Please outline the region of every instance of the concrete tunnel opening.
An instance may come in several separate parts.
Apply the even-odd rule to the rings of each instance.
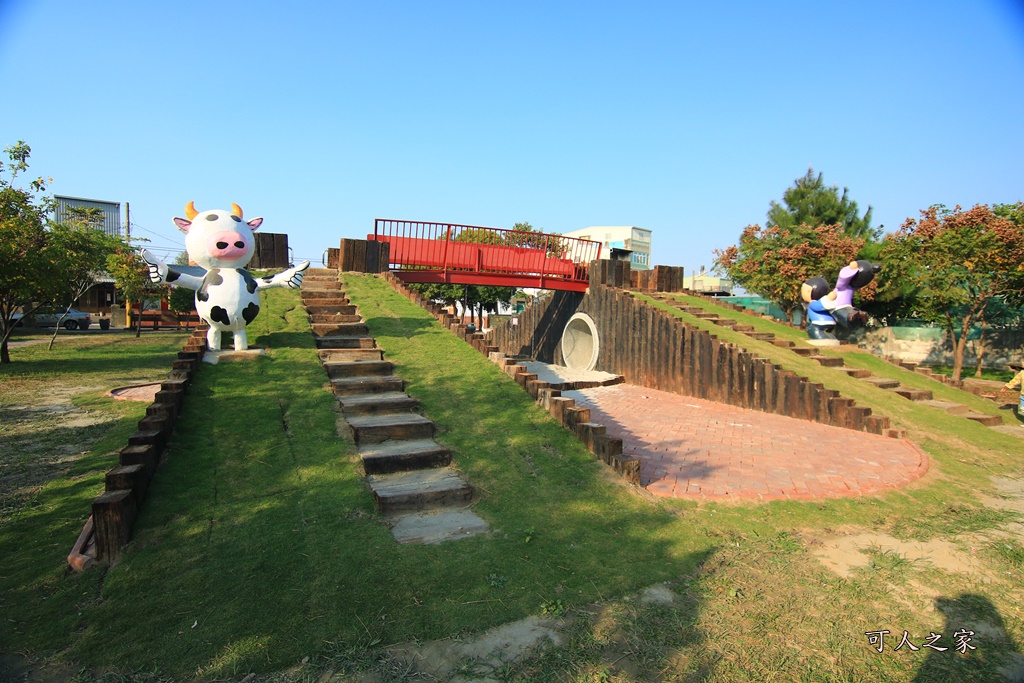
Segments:
[[[563,360],[565,367],[576,370],[591,371],[596,367],[600,346],[599,334],[592,318],[584,313],[576,313],[570,318],[563,332],[560,342]]]

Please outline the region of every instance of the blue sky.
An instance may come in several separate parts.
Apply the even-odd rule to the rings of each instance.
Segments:
[[[323,251],[343,237],[364,237],[377,217],[508,227],[520,220],[554,233],[599,225],[636,225],[653,231],[653,262],[692,268],[711,264],[713,250],[735,243],[746,224],[763,222],[770,203],[811,166],[849,194],[889,232],[930,204],[1002,203],[1024,199],[1020,160],[1024,157],[1024,10],[1018,0],[962,2],[496,2],[69,2],[54,0],[0,0],[0,143],[29,142],[33,175],[52,176],[54,193],[130,203],[134,233],[152,239],[150,249],[173,257],[185,243],[171,221],[193,199],[200,210],[240,204],[248,217],[264,216],[264,231],[287,233],[296,257],[319,264]]]

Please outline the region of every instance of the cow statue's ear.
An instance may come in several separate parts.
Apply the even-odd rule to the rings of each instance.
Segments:
[[[178,217],[174,217],[173,221],[180,230],[187,233],[192,223],[191,221],[183,218]]]
[[[251,230],[256,231],[263,221],[263,217],[258,217],[251,220],[247,223]]]

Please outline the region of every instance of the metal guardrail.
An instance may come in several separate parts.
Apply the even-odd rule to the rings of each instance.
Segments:
[[[455,224],[385,219],[376,219],[373,234],[368,236],[369,240],[388,242],[390,246],[389,267],[407,282],[449,282],[583,291],[589,283],[589,264],[600,257],[601,245],[594,241],[554,234]]]

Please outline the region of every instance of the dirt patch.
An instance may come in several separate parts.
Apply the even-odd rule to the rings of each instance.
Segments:
[[[969,573],[981,577],[987,576],[987,565],[977,556],[972,540],[980,545],[982,540],[997,537],[1012,538],[1024,541],[1024,523],[1015,521],[972,535],[965,535],[961,539],[971,550],[965,551],[961,545],[938,539],[927,541],[903,540],[884,534],[863,532],[832,536],[816,540],[812,552],[827,567],[843,578],[849,578],[854,569],[870,565],[872,552],[885,554],[890,553],[911,563],[922,562],[950,572]],[[982,499],[984,505],[995,509],[1010,510],[1024,514],[1024,480],[1005,478],[994,478],[993,483],[997,496]]]
[[[925,562],[949,572],[978,573],[984,571],[984,564],[976,557],[962,551],[954,543],[938,540],[924,541],[902,540],[884,534],[872,533],[861,533],[847,536],[838,536],[822,539],[821,545],[812,551],[824,565],[843,578],[849,578],[854,569],[868,566],[871,561],[870,552],[892,553],[911,562]]]
[[[502,679],[502,671],[519,660],[548,647],[560,647],[571,637],[567,633],[575,624],[577,616],[568,614],[563,616],[533,616],[497,627],[475,637],[406,644],[387,648],[388,654],[401,670],[432,680],[472,681]],[[636,602],[643,606],[670,605],[679,597],[665,585],[658,584],[647,588],[635,596],[626,598],[626,602]],[[608,606],[594,605],[588,611],[597,616],[595,630],[620,631],[619,617],[612,613],[616,611]],[[633,668],[629,661],[628,648],[614,658],[620,668]],[[618,639],[611,637],[612,645]]]
[[[472,639],[434,641],[418,644],[410,644],[388,648],[389,654],[407,666],[409,670],[434,678],[444,680],[453,674],[460,663],[474,678],[494,673],[506,664],[548,643],[558,646],[562,641],[559,631],[565,620],[532,616],[527,618],[498,627]]]
[[[70,401],[75,394],[95,390],[101,387],[70,387],[58,386],[38,389],[32,397],[34,403],[0,405],[0,506],[0,519],[25,506],[45,483],[62,475],[74,461],[88,451],[91,445],[115,419],[111,416],[87,411],[73,405]]]

